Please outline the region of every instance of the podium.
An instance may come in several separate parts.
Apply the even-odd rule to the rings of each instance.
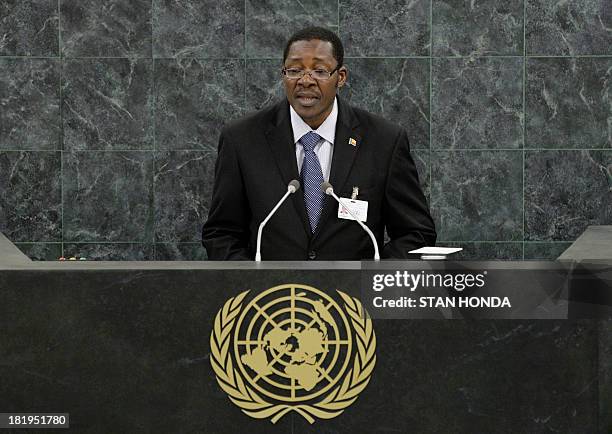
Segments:
[[[274,423],[246,416],[217,384],[211,365],[210,337],[216,315],[230,297],[247,290],[256,293],[281,284],[300,283],[331,293],[338,289],[354,297],[360,297],[360,262],[285,262],[256,264],[245,262],[31,262],[2,235],[0,243],[0,412],[37,413],[69,413],[72,432],[106,433],[110,432],[299,433],[455,432],[460,433],[610,432],[612,425],[612,320],[372,320],[377,340],[375,369],[367,387],[341,415],[329,420],[317,420],[313,425],[293,411]]]

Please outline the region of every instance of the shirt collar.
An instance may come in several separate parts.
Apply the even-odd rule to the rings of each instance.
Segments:
[[[334,144],[337,119],[338,115],[337,98],[334,98],[333,109],[323,123],[314,131],[296,112],[291,105],[289,105],[291,122],[294,138],[294,143],[297,143],[302,136],[308,132],[313,131],[323,138],[323,139],[332,144]]]

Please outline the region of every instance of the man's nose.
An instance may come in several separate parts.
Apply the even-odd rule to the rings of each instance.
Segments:
[[[317,83],[315,79],[314,80],[310,74],[313,71],[307,71],[302,77],[297,80],[297,83],[301,84],[303,86],[308,86]]]

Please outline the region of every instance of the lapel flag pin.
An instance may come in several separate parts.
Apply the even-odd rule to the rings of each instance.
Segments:
[[[357,143],[355,139],[353,138],[349,138],[349,144],[353,146],[356,146]]]

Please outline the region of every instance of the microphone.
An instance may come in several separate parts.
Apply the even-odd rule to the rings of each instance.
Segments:
[[[379,251],[376,239],[374,235],[370,229],[360,221],[350,209],[343,204],[341,199],[335,194],[332,185],[328,182],[323,182],[321,185],[321,190],[327,195],[331,196],[347,211],[370,237],[374,247],[375,252],[374,255],[374,260],[379,262],[380,258]]]
[[[276,205],[271,211],[268,215],[260,224],[258,229],[257,242],[257,248],[255,258],[255,262],[261,262],[261,241],[263,228],[290,194],[295,193],[300,187],[300,182],[294,179],[289,183],[287,187],[287,191]]]

